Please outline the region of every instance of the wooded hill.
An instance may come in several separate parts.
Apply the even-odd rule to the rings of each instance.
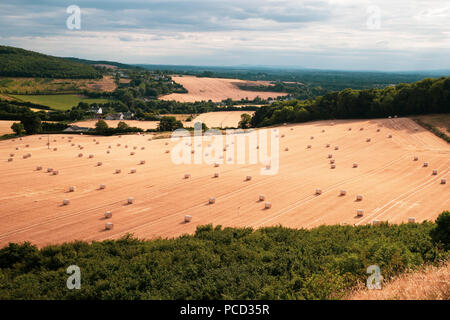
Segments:
[[[62,58],[55,57],[27,50],[6,46],[0,46],[0,76],[13,77],[28,77],[78,79],[94,79],[101,78],[101,73],[91,66],[86,64],[80,63]]]

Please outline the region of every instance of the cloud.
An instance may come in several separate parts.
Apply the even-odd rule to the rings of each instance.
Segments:
[[[450,60],[444,56],[450,54],[449,26],[450,8],[439,1],[335,0],[304,1],[292,0],[243,0],[151,1],[136,0],[124,1],[102,0],[92,1],[80,0],[76,3],[81,9],[81,30],[70,30],[66,28],[67,8],[73,1],[51,1],[4,0],[0,5],[0,42],[60,56],[74,56],[93,59],[108,59],[131,63],[196,64],[226,65],[241,64],[295,65],[318,68],[380,69],[417,69],[450,68]],[[367,7],[376,5],[380,10],[380,29],[367,29]]]

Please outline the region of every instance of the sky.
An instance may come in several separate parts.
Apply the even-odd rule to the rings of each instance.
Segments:
[[[315,1],[289,0],[241,0],[155,1],[133,0],[124,1],[104,0],[91,1],[79,0],[0,0],[0,44],[14,46],[56,56],[73,57],[96,60],[107,60],[133,64],[156,64],[218,66],[271,66],[345,70],[377,70],[381,71],[450,69],[450,0],[431,0],[425,1],[407,0],[319,0]],[[67,12],[68,7],[74,5],[80,7],[79,19],[73,19],[73,11]],[[80,29],[74,28],[76,21],[80,21]]]

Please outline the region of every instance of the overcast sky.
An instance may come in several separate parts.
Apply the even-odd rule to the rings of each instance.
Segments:
[[[38,0],[0,0],[0,44],[15,46],[57,56],[70,56],[88,59],[117,61],[125,63],[192,65],[251,65],[294,66],[310,68],[350,70],[411,70],[450,69],[450,1],[440,0],[416,1],[408,0],[330,0],[326,1],[278,0],[243,0],[155,1],[133,0],[125,1],[103,0],[92,1]],[[78,5],[81,10],[81,30],[69,30],[65,23],[70,15],[66,11],[69,5]]]

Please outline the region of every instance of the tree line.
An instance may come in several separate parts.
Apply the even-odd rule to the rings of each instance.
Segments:
[[[397,115],[404,116],[433,113],[450,113],[450,77],[442,77],[435,79],[430,78],[409,84],[404,83],[380,89],[371,89],[361,90],[347,89],[340,91],[328,93],[313,100],[294,100],[275,102],[270,106],[259,108],[255,113],[251,122],[252,126],[257,127],[289,122],[301,122],[313,120],[332,119],[367,118],[377,118]]]

